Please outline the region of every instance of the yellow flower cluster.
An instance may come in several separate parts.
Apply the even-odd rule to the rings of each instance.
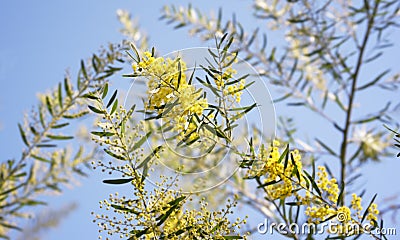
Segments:
[[[184,209],[183,205],[188,201],[194,201],[190,196],[180,195],[180,193],[175,191],[162,189],[162,187],[168,186],[170,178],[162,177],[162,181],[156,184],[160,188],[156,188],[150,191],[145,190],[143,186],[138,188],[135,187],[133,200],[125,197],[119,197],[117,193],[110,195],[109,199],[100,201],[100,208],[104,209],[108,211],[112,210],[119,215],[111,218],[106,214],[93,214],[101,232],[105,232],[109,235],[118,235],[122,238],[137,239],[223,239],[225,235],[238,235],[237,231],[241,225],[246,223],[246,220],[238,219],[232,222],[228,220],[227,215],[232,214],[232,210],[238,202],[228,199],[226,208],[219,211],[210,211],[207,206],[208,204],[203,199],[198,202],[200,209]],[[131,183],[136,186],[134,179]],[[247,239],[245,234],[242,239]]]
[[[309,216],[308,221],[309,223],[313,223],[318,224],[328,218],[337,213],[335,209],[332,208],[328,205],[324,205],[320,206],[316,206],[308,207],[307,208],[305,212],[306,215]]]
[[[258,166],[247,173],[250,175],[255,175],[260,176],[265,175],[264,183],[276,183],[274,184],[270,184],[265,188],[268,194],[271,199],[282,199],[291,196],[293,193],[294,186],[299,183],[299,179],[293,180],[293,173],[296,168],[298,172],[301,173],[302,169],[301,155],[299,154],[298,150],[294,150],[289,153],[292,159],[287,159],[287,162],[281,159],[280,160],[281,155],[279,151],[278,146],[280,145],[279,141],[274,141],[274,145],[267,148],[267,149],[263,147],[258,155]],[[303,178],[300,174],[300,182],[303,182]]]
[[[229,67],[225,69],[226,70],[221,73],[223,74],[216,74],[214,75],[215,79],[215,83],[217,86],[217,87],[219,90],[223,88],[228,80],[233,78],[233,75],[237,73],[237,71],[231,67]]]
[[[354,192],[352,195],[351,206],[351,208],[359,212],[358,213],[357,215],[360,215],[360,213],[362,210],[363,209],[361,203],[361,199],[362,201],[361,197],[357,196]]]
[[[301,156],[297,150],[289,152],[289,158],[282,157],[278,148],[280,144],[278,141],[274,141],[273,145],[267,149],[262,148],[257,157],[258,162],[254,163],[252,169],[248,171],[248,177],[265,177],[263,184],[265,184],[264,189],[269,198],[273,200],[294,197],[299,204],[306,207],[305,213],[308,217],[308,222],[318,224],[335,216],[338,223],[336,231],[339,235],[348,235],[357,234],[357,232],[349,232],[348,227],[352,224],[359,224],[362,217],[361,210],[362,212],[361,198],[353,193],[350,207],[344,206],[338,206],[339,189],[336,178],[329,178],[326,168],[322,166],[318,167],[316,183],[320,193],[314,193],[312,184],[306,184],[306,179],[302,170]],[[374,202],[369,208],[366,218],[372,226],[377,220],[377,216],[379,212]],[[300,192],[306,192],[302,195]],[[297,168],[298,174],[295,173]]]
[[[368,220],[369,220],[371,225],[375,225],[375,223],[376,223],[378,219],[377,218],[378,213],[379,215],[379,210],[377,209],[377,205],[376,203],[372,203],[370,207],[368,209],[368,214],[366,218]]]
[[[328,174],[325,167],[319,165],[318,170],[319,170],[317,173],[318,177],[317,184],[320,189],[324,191],[327,197],[331,202],[336,204],[338,199],[339,193],[339,189],[336,178],[328,179]]]
[[[148,78],[148,101],[145,107],[149,110],[156,110],[159,114],[163,114],[163,118],[177,131],[181,132],[180,139],[184,138],[187,134],[191,133],[189,141],[199,137],[197,133],[192,133],[197,127],[193,115],[202,115],[204,109],[208,107],[207,99],[203,97],[203,92],[187,82],[187,77],[185,73],[187,70],[186,63],[178,58],[174,59],[159,57],[155,57],[149,52],[145,52],[140,62],[133,65],[133,69],[136,74]],[[167,111],[164,109],[170,109]]]
[[[241,96],[243,92],[241,91],[244,89],[245,85],[245,80],[241,80],[240,83],[235,84],[231,85],[228,86],[224,91],[224,95],[231,96],[234,98],[237,103],[239,103],[241,100]]]

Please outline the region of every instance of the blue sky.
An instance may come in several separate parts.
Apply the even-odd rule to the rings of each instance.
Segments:
[[[186,29],[174,31],[164,23],[158,20],[162,4],[172,3],[187,5],[187,1],[130,1],[115,0],[103,1],[94,0],[80,1],[76,0],[64,1],[0,1],[0,81],[2,88],[0,96],[0,145],[2,149],[1,161],[11,158],[19,158],[22,146],[16,123],[22,121],[23,113],[28,111],[37,103],[36,94],[53,87],[63,79],[66,67],[75,73],[78,68],[80,59],[89,56],[107,42],[117,42],[123,38],[118,31],[120,27],[116,17],[116,10],[120,8],[129,10],[134,17],[138,17],[142,27],[151,39],[150,45],[154,45],[164,54],[175,50],[189,47],[204,46],[198,39],[188,37]],[[82,185],[71,190],[66,188],[63,196],[55,196],[50,199],[50,207],[57,208],[71,201],[79,202],[78,209],[66,218],[58,229],[54,229],[43,235],[44,239],[97,239],[97,226],[91,223],[90,211],[97,209],[97,203],[115,189],[108,188],[99,183],[103,177],[95,174],[90,178],[81,180]],[[365,167],[364,183],[368,184],[369,196],[378,191],[381,197],[385,197],[400,193],[399,185],[393,184],[400,181],[398,171],[400,164],[398,160],[393,158],[379,164],[371,164]],[[249,2],[235,0],[224,6],[225,1],[201,1],[201,8],[207,11],[211,9],[217,10],[221,5],[228,14],[234,10],[247,26],[252,26],[252,21]],[[398,45],[391,51],[398,54],[389,54],[384,63],[398,71],[399,67],[394,64],[399,53]],[[303,118],[301,126],[306,129],[313,128],[309,118]],[[400,37],[398,32],[393,35],[393,39]],[[384,99],[385,95],[373,96]],[[301,113],[295,109],[291,114]],[[277,112],[281,111],[277,105]]]

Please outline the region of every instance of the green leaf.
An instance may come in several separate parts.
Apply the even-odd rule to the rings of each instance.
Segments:
[[[92,65],[96,73],[98,73],[100,69],[99,69],[101,66],[100,67],[101,63],[100,59],[96,56],[98,55],[93,54],[92,61]]]
[[[63,106],[62,97],[62,85],[63,84],[59,83],[58,88],[58,100],[60,108],[64,107]]]
[[[48,96],[47,95],[45,101],[46,99],[46,106],[51,116],[53,116],[53,111],[52,106],[50,100]]]
[[[247,113],[251,111],[253,108],[257,106],[257,104],[255,103],[242,112],[236,115],[231,118],[231,121],[235,121],[239,119]]]
[[[65,114],[61,117],[68,119],[74,119],[79,118],[83,116],[88,114],[90,112],[86,110],[83,110],[83,111],[73,114]]]
[[[340,188],[340,192],[337,199],[337,203],[339,206],[343,205],[343,201],[341,200],[343,200],[342,196],[344,193],[344,188],[345,184],[341,184]]]
[[[24,131],[21,125],[21,124],[18,123],[18,126],[21,137],[25,145],[29,147],[29,143],[28,142]]]
[[[95,93],[91,92],[88,93],[83,95],[84,98],[92,99],[93,100],[99,100],[98,96],[95,95]]]
[[[318,143],[319,144],[326,150],[331,154],[334,156],[338,156],[337,155],[333,150],[320,140],[317,138],[315,139]]]
[[[257,187],[257,188],[261,188],[271,185],[281,182],[283,180],[279,179],[281,180],[276,181],[278,180],[273,180],[265,183],[258,186]]]
[[[187,25],[186,24],[185,22],[182,22],[177,25],[173,27],[175,28],[173,29],[178,29],[183,27]]]
[[[284,151],[281,155],[279,159],[278,158],[278,163],[281,163],[284,158],[287,157],[289,150],[289,145],[288,143]]]
[[[83,75],[86,81],[87,80],[89,79],[88,76],[87,72],[86,71],[85,65],[83,60],[81,60],[81,70]]]
[[[69,80],[66,76],[64,79],[64,89],[67,94],[68,97],[71,98],[72,98],[72,92],[71,87],[69,83]]]
[[[38,107],[39,119],[42,126],[44,129],[46,126],[44,119],[45,120],[44,118],[43,109],[42,105],[39,105]]]
[[[315,189],[320,197],[322,194],[318,186],[312,177],[304,170],[304,172],[306,176],[310,181],[313,187],[313,189]]]
[[[14,225],[3,222],[0,222],[0,226],[1,225],[6,228],[13,229],[20,231],[22,231],[22,228],[20,228]]]
[[[47,205],[47,203],[43,201],[34,200],[30,199],[26,199],[28,200],[24,200],[22,204],[25,205],[30,206],[43,205]]]
[[[132,50],[134,51],[137,57],[137,59],[136,59],[132,57],[132,59],[136,61],[136,62],[140,62],[141,61],[139,53],[137,49],[133,43],[130,44]]]
[[[127,160],[124,156],[116,154],[113,152],[107,149],[104,149],[105,152],[112,157],[120,160]]]
[[[106,112],[103,110],[101,110],[93,106],[90,106],[89,104],[88,108],[92,111],[99,114],[103,114]]]
[[[179,197],[167,203],[172,206],[173,205],[179,204],[179,203],[185,199],[186,199],[186,196],[183,196]]]
[[[175,204],[173,205],[172,205],[170,209],[164,214],[158,217],[156,220],[158,220],[157,226],[159,226],[163,224],[168,218],[179,206],[179,204]]]
[[[36,147],[41,148],[48,148],[57,147],[57,145],[55,144],[40,144],[36,145]]]
[[[103,183],[110,184],[125,184],[130,182],[135,179],[133,178],[130,178],[126,179],[113,179],[103,180]]]
[[[117,98],[113,105],[111,110],[110,115],[111,115],[117,110],[118,104],[118,100]]]
[[[67,140],[75,138],[73,136],[69,136],[59,135],[46,134],[46,138],[47,137],[54,140]]]
[[[51,126],[52,129],[59,129],[69,125],[69,123],[67,122],[65,123],[59,124]]]
[[[18,185],[2,192],[1,191],[0,196],[5,195],[16,190],[25,185],[26,185],[26,183],[22,183]]]
[[[133,209],[122,206],[121,205],[111,204],[111,208],[112,207],[115,209],[123,211],[132,213],[137,214],[141,214]]]
[[[304,204],[301,202],[287,202],[284,204],[291,206],[299,206]]]
[[[231,85],[232,85],[237,83],[244,79],[245,79],[251,74],[247,74],[235,80],[225,83],[225,85],[228,85],[226,86]]]
[[[51,163],[52,161],[36,155],[32,154],[31,153],[31,157],[32,157],[37,160],[44,162]]]
[[[116,133],[108,132],[103,132],[105,131],[100,132],[96,131],[92,131],[91,134],[102,137],[108,137],[116,135],[114,134]]]
[[[386,70],[380,74],[374,79],[370,82],[365,84],[364,85],[357,88],[357,90],[362,90],[374,85],[388,73],[390,72],[390,69],[388,69]]]
[[[143,144],[148,138],[152,133],[150,130],[149,132],[138,141],[133,145],[131,151],[133,151],[141,147]]]
[[[177,82],[177,89],[179,89],[181,81],[182,76],[182,72],[181,63],[179,60],[178,65],[178,70],[179,72]]]
[[[146,178],[149,166],[148,165],[149,161],[161,150],[162,146],[159,146],[155,148],[152,153],[147,156],[136,168],[136,169],[143,168],[141,181],[142,183],[145,179]]]
[[[369,212],[369,209],[372,204],[375,200],[377,196],[377,194],[375,194],[371,200],[362,217],[361,222],[362,223],[365,219]]]
[[[296,165],[292,152],[290,155],[290,156],[292,163],[294,167],[293,171],[294,171],[298,179],[299,183],[301,182],[300,174],[297,167],[297,163]]]
[[[108,90],[108,83],[106,83],[103,89],[102,95],[102,99],[103,99],[107,96]]]
[[[114,101],[117,95],[117,90],[115,90],[112,96],[108,102],[106,106],[107,109],[109,106],[111,106],[111,105]]]

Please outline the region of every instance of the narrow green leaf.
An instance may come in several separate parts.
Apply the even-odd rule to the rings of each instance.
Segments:
[[[120,160],[127,160],[124,156],[120,155],[117,154],[107,149],[104,149],[105,152],[112,157]]]
[[[289,145],[288,143],[285,149],[278,160],[278,163],[281,163],[283,159],[287,157],[288,155],[289,149]]]
[[[172,206],[172,205],[176,205],[178,204],[185,199],[186,199],[186,196],[181,196],[177,198],[167,203]]]
[[[51,126],[52,129],[59,129],[69,125],[69,123],[67,122],[65,123],[59,124]]]
[[[307,175],[306,176],[310,181],[313,187],[313,189],[315,189],[320,197],[322,194],[318,186],[312,177],[305,171],[303,172]]]
[[[130,44],[132,50],[134,51],[137,57],[137,59],[136,59],[132,57],[132,59],[136,61],[136,62],[140,62],[141,60],[139,53],[137,49],[133,43]]]
[[[22,183],[18,185],[2,192],[1,191],[0,196],[5,195],[11,192],[15,191],[25,185],[27,183]]]
[[[75,138],[73,136],[69,136],[59,135],[46,134],[46,138],[47,137],[54,140],[67,140]]]
[[[117,110],[118,106],[118,100],[117,98],[115,102],[114,100],[114,103],[110,112],[110,115],[115,114],[113,113]]]
[[[110,184],[125,184],[130,182],[135,178],[130,178],[126,179],[113,179],[103,180],[103,183]]]
[[[24,230],[23,229],[11,224],[10,224],[0,221],[0,225],[1,225],[6,228],[12,229],[20,231]]]
[[[102,94],[102,99],[103,99],[107,96],[108,90],[108,84],[107,82],[104,86]]]
[[[326,150],[331,154],[334,156],[337,156],[336,152],[335,152],[329,147],[327,145],[317,138],[315,139],[318,143],[319,144]]]
[[[51,163],[52,161],[36,155],[32,154],[31,153],[31,157],[32,157],[37,160],[44,162]]]
[[[375,200],[377,196],[377,194],[375,194],[371,200],[362,217],[361,222],[362,223],[365,219],[369,212],[369,209],[372,204]]]
[[[83,75],[86,81],[87,80],[89,79],[88,76],[87,72],[86,71],[85,65],[83,60],[81,60],[81,70]]]
[[[47,205],[47,203],[43,201],[34,200],[30,199],[26,199],[28,200],[24,200],[22,204],[25,205],[30,206],[43,205]]]
[[[69,80],[66,76],[64,79],[64,89],[66,93],[69,98],[72,98],[72,92],[71,87],[69,81]]]
[[[64,113],[63,118],[70,119],[74,119],[79,118],[83,116],[88,114],[90,112],[86,110],[83,110],[83,111],[73,114],[65,114]]]
[[[271,185],[281,182],[283,180],[279,179],[281,180],[276,181],[278,180],[273,180],[265,183],[258,186],[257,187],[257,188],[261,188]]]
[[[53,116],[53,111],[52,106],[50,100],[48,96],[47,95],[45,101],[46,99],[46,106],[51,116]]]
[[[175,204],[177,205],[174,205],[164,214],[158,217],[156,220],[158,220],[157,226],[161,226],[168,218],[179,206],[179,204]]]
[[[92,111],[99,114],[103,114],[106,112],[103,110],[101,110],[93,106],[90,106],[89,104],[88,108]]]
[[[293,171],[294,171],[298,179],[299,183],[301,182],[300,174],[298,170],[297,165],[295,161],[292,153],[291,152],[290,156],[292,163],[294,167]]]
[[[142,146],[143,144],[149,137],[152,133],[152,131],[150,131],[138,141],[133,145],[131,151],[134,151]]]
[[[178,73],[179,71],[178,75],[177,84],[177,89],[179,89],[181,81],[182,76],[182,72],[181,63],[179,60],[178,65]]]
[[[57,145],[55,144],[40,144],[36,145],[36,147],[41,148],[50,148],[57,147]]]
[[[45,122],[44,119],[45,121],[43,110],[43,106],[41,105],[38,106],[39,119],[42,126],[44,129],[46,126]]]
[[[374,85],[380,80],[388,73],[390,72],[390,69],[387,69],[376,77],[370,82],[363,85],[357,88],[357,90],[361,90],[366,89],[369,87]]]
[[[64,107],[63,106],[62,97],[62,85],[63,84],[59,83],[58,88],[58,100],[60,108]]]
[[[29,144],[27,140],[26,135],[21,125],[21,124],[18,123],[18,126],[21,137],[25,145],[29,147]]]
[[[98,96],[94,95],[94,93],[90,92],[88,93],[83,95],[84,98],[86,98],[94,100],[98,100],[99,99]]]
[[[107,109],[109,106],[111,106],[111,105],[114,101],[117,95],[117,90],[115,90],[112,96],[108,102],[106,106]]]
[[[92,131],[91,134],[102,137],[108,137],[116,135],[114,134],[116,133],[109,132],[105,132],[101,131],[103,132]]]

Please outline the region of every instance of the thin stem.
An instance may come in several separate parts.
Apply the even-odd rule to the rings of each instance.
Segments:
[[[347,163],[346,158],[348,141],[348,137],[351,124],[351,116],[353,108],[353,104],[355,96],[357,83],[358,78],[362,64],[365,51],[371,32],[374,22],[374,18],[378,9],[379,4],[378,0],[374,7],[372,14],[370,16],[367,8],[367,15],[368,19],[366,32],[365,32],[361,46],[359,48],[359,53],[355,70],[352,79],[351,91],[350,92],[347,110],[346,115],[345,124],[343,132],[343,136],[341,144],[340,155],[341,174],[340,178],[341,182],[341,186],[344,192],[346,173],[346,169]],[[345,194],[342,194],[340,200],[339,198],[339,203],[344,204]]]

